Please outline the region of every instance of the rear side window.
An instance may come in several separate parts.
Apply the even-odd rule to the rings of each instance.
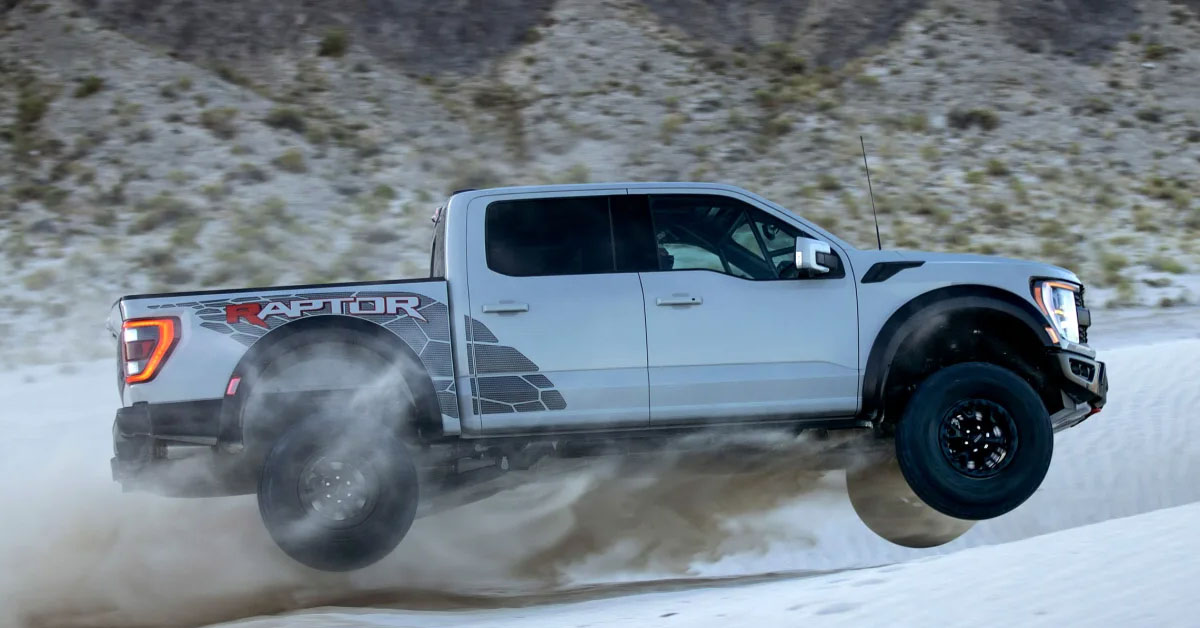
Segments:
[[[485,241],[487,265],[492,271],[513,276],[565,275],[614,272],[614,249],[609,197],[589,197],[526,199],[494,202],[487,207],[485,221]]]

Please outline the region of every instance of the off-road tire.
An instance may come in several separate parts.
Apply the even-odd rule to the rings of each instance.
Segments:
[[[939,512],[959,519],[978,520],[993,518],[1011,511],[1029,498],[1043,481],[1052,457],[1054,435],[1048,412],[1034,389],[1024,380],[1009,370],[992,364],[975,362],[953,365],[939,370],[922,382],[908,403],[896,428],[895,443],[898,463],[905,479],[917,497]],[[953,462],[951,454],[946,453],[942,438],[943,421],[970,399],[1003,409],[1015,430],[1015,445],[1003,467],[987,477],[974,477]]]
[[[393,431],[374,426],[357,430],[324,417],[312,416],[297,423],[283,434],[269,451],[264,461],[258,486],[258,502],[261,516],[272,538],[285,553],[302,564],[324,571],[348,571],[368,566],[389,554],[406,534],[415,518],[418,501],[418,476],[410,451]],[[370,499],[354,516],[338,522],[315,510],[309,498],[314,465],[328,467],[331,461],[364,479],[362,494]]]

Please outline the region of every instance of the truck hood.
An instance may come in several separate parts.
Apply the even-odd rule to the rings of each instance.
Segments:
[[[864,270],[874,263],[902,261],[921,261],[927,264],[948,265],[978,265],[981,271],[986,272],[986,266],[1003,266],[1009,269],[1019,268],[1031,277],[1044,277],[1080,283],[1078,276],[1068,269],[1040,262],[987,255],[931,252],[906,250],[861,250],[856,251],[855,260],[856,266],[861,264]]]
[[[1069,270],[1055,265],[1035,261],[986,255],[924,252],[918,251],[899,251],[902,260],[910,261],[924,261],[931,264],[964,264],[1002,265],[1012,267],[1026,267],[1030,275],[1064,280],[1079,283],[1079,279],[1076,274]]]

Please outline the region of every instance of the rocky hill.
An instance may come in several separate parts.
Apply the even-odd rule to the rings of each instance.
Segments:
[[[1200,1],[1139,0],[928,0],[612,0],[366,1],[0,0],[0,271],[0,351],[19,362],[112,352],[98,325],[115,296],[138,291],[394,277],[425,273],[430,212],[452,188],[595,180],[719,180],[751,188],[867,247],[875,243],[857,138],[868,142],[885,246],[1004,254],[1045,259],[1076,269],[1110,304],[1170,305],[1193,300],[1184,275],[1200,266],[1200,46]]]

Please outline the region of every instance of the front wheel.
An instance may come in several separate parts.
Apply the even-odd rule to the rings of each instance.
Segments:
[[[258,500],[261,516],[272,538],[286,554],[307,566],[326,571],[349,571],[375,563],[393,550],[412,525],[418,504],[418,480],[415,465],[407,448],[395,434],[380,428],[355,429],[313,416],[288,429],[271,448],[264,461],[258,489]]]
[[[912,491],[926,504],[949,517],[968,520],[990,519],[1005,514],[1026,501],[1040,485],[1047,472],[1053,452],[1053,430],[1049,415],[1039,396],[1026,381],[1005,368],[985,363],[963,363],[944,368],[922,382],[908,403],[896,427],[895,442],[898,465]]]

